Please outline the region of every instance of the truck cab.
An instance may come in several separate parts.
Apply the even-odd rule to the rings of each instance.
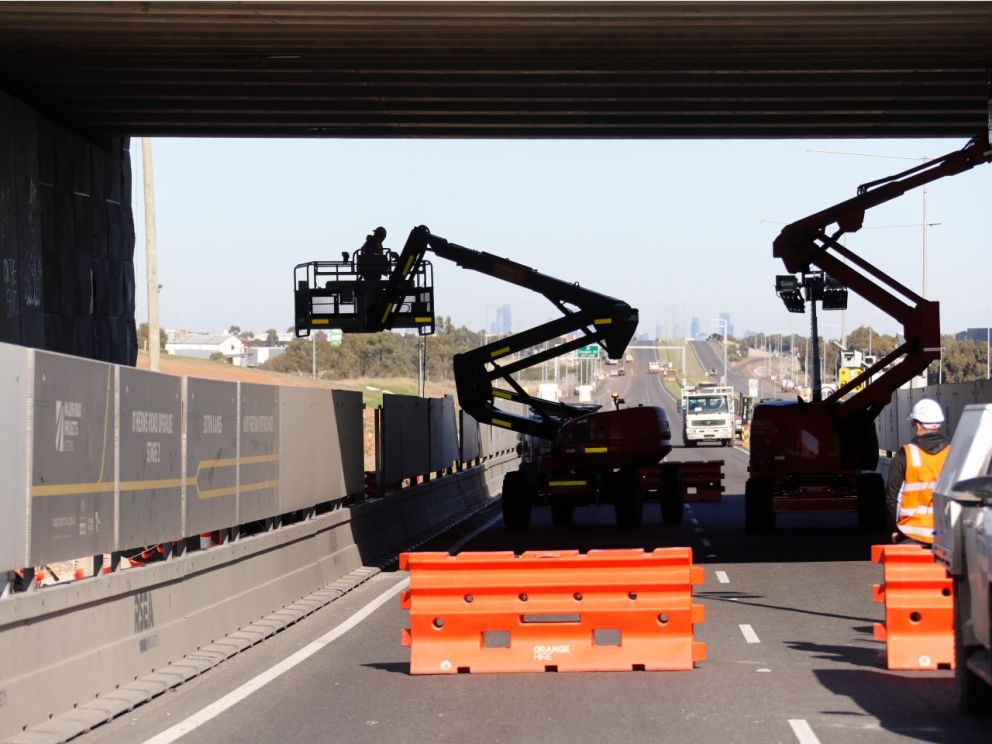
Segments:
[[[715,441],[727,447],[733,442],[735,434],[735,393],[731,386],[702,386],[697,388],[686,388],[683,392],[682,402],[683,418],[683,440],[686,446],[693,446],[702,441]]]
[[[955,677],[960,711],[967,713],[992,713],[992,570],[992,404],[966,405],[954,434],[950,450],[934,492],[934,560],[945,566],[954,582]]]

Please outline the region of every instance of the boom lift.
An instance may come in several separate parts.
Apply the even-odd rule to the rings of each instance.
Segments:
[[[415,328],[424,336],[434,331],[432,266],[425,258],[427,250],[462,267],[541,293],[560,310],[562,317],[453,357],[457,394],[462,408],[479,422],[514,430],[526,438],[522,468],[505,476],[502,501],[505,524],[514,529],[528,526],[533,504],[550,504],[555,523],[569,522],[574,504],[613,501],[619,523],[639,524],[642,506],[641,483],[637,468],[656,464],[671,451],[670,426],[663,408],[643,407],[601,412],[531,396],[512,375],[590,343],[599,343],[611,359],[620,358],[637,328],[638,312],[625,302],[546,275],[514,261],[452,243],[421,226],[413,228],[401,253],[343,255],[343,261],[314,261],[295,266],[295,324],[297,337],[307,336],[312,329],[336,327],[345,332],[375,332],[397,328]],[[681,484],[670,483],[662,491],[669,521],[681,521]],[[537,348],[546,342],[568,335],[560,345]],[[548,440],[551,446],[533,444],[535,440]],[[511,409],[505,402],[520,404]]]
[[[816,333],[816,299],[839,297],[847,287],[901,323],[905,342],[823,400],[815,363],[812,401],[774,401],[755,406],[751,431],[750,475],[746,487],[746,523],[748,531],[762,531],[774,528],[776,512],[857,511],[862,527],[879,530],[885,525],[884,483],[877,472],[878,447],[874,421],[896,390],[940,356],[939,304],[916,294],[843,246],[838,238],[862,227],[865,211],[943,177],[955,175],[992,160],[986,133],[961,149],[892,176],[859,186],[856,196],[784,227],[774,242],[773,255],[782,259],[791,275],[779,276],[775,286],[791,312],[804,312],[806,300],[811,299],[814,337]]]

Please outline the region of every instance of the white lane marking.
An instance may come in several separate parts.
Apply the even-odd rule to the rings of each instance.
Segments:
[[[169,744],[214,718],[297,665],[353,628],[401,591],[409,587],[409,577],[390,588],[326,634],[292,655],[261,673],[230,693],[170,728],[147,740],[143,744]],[[449,552],[457,552],[473,538],[491,527],[503,517],[499,513],[479,527],[461,538],[449,548]]]
[[[691,523],[695,525],[698,525],[699,523],[698,519],[697,519],[694,517],[693,516],[690,520]]]
[[[752,644],[760,643],[760,640],[750,624],[740,624],[739,628],[743,635],[747,643]]]
[[[726,584],[729,583],[729,577],[725,571],[716,571],[715,574],[718,581],[720,583]]]
[[[800,744],[820,744],[819,740],[805,719],[788,719],[788,722]]]
[[[755,670],[757,671],[755,672],[762,673],[770,673],[772,670],[769,668],[759,668]]]
[[[409,577],[391,587],[363,607],[357,612],[327,633],[250,680],[226,695],[180,722],[145,741],[144,744],[170,744],[190,732],[208,722],[304,661],[359,624],[376,610],[409,586]]]
[[[708,539],[704,538],[700,541],[704,547],[710,547],[711,543]]]

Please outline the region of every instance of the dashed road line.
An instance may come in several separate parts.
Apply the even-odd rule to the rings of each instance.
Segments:
[[[752,644],[760,643],[760,640],[750,624],[740,624],[739,628],[747,643]]]
[[[701,544],[705,547],[710,547],[711,543],[709,539],[705,538],[701,539]]]
[[[715,571],[716,577],[719,583],[725,584],[729,583],[729,577],[725,571]]]
[[[788,722],[800,744],[820,744],[819,740],[805,719],[788,719]]]

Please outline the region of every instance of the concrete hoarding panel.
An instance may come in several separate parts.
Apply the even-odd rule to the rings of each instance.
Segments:
[[[343,481],[338,436],[334,421],[334,411],[330,391],[283,387],[279,389],[279,441],[278,450],[280,454],[279,479],[280,513],[307,508],[315,504],[344,498],[345,494],[340,486]]]
[[[461,447],[460,452],[462,462],[469,462],[476,459],[481,456],[480,446],[479,425],[477,421],[463,410],[460,410],[461,423],[460,428]]]
[[[240,426],[238,501],[238,513],[240,523],[263,519],[279,514],[278,482],[279,478],[278,419],[278,388],[274,386],[240,383]]]
[[[432,472],[450,468],[453,462],[458,459],[459,453],[454,404],[453,400],[449,395],[439,399],[430,399],[429,404],[429,467]]]
[[[430,472],[429,433],[429,405],[427,400],[416,396],[384,395],[382,415],[383,467],[383,478],[385,483],[390,484],[398,483],[404,479]]]
[[[939,402],[945,413],[947,434],[952,437],[965,406],[974,403],[983,403],[992,402],[992,383],[987,381],[960,383],[929,386],[925,388],[904,389],[896,391],[890,403],[883,409],[876,422],[876,426],[879,436],[879,446],[881,450],[896,451],[913,437],[909,417],[913,405],[922,398],[929,397]]]
[[[141,547],[175,539],[182,535],[182,378],[121,366],[119,373],[119,499],[118,503],[119,531],[117,546],[123,549]]]
[[[0,344],[0,407],[5,419],[5,425],[0,428],[0,470],[4,475],[0,485],[0,571],[27,565],[29,476],[27,459],[28,447],[28,409],[33,380],[31,369],[33,362],[33,351],[20,346]]]
[[[358,495],[364,493],[364,436],[363,397],[361,392],[332,390],[331,394],[334,411],[334,422],[337,429],[343,482],[342,488],[345,495]]]
[[[115,408],[114,403],[114,366],[77,358],[38,351],[35,356],[34,386],[30,564],[36,565],[113,551],[114,541],[115,478],[114,463]]]
[[[186,509],[185,535],[192,535],[233,526],[239,523],[237,512],[237,468],[238,406],[237,383],[193,378],[188,378],[186,394],[187,406]]]

